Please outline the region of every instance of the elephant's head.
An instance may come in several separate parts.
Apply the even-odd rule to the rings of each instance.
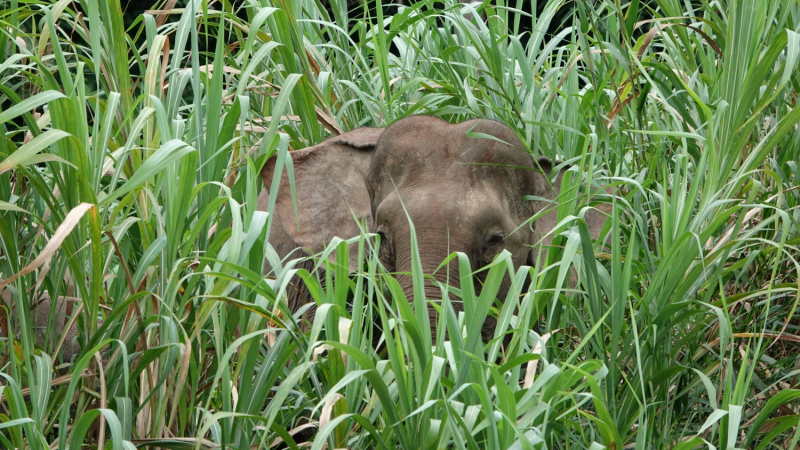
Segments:
[[[292,153],[297,193],[297,218],[295,214],[287,179],[284,173],[275,210],[270,240],[282,257],[298,247],[319,253],[334,236],[348,238],[360,234],[352,215],[366,220],[371,230],[381,236],[381,260],[387,270],[398,273],[398,280],[410,299],[412,290],[410,228],[407,216],[414,223],[423,272],[431,275],[450,253],[457,251],[467,254],[474,270],[485,265],[504,249],[510,252],[515,266],[536,263],[534,244],[549,245],[552,236],[546,236],[555,225],[555,211],[542,217],[531,227],[524,224],[548,203],[541,201],[524,201],[525,195],[553,199],[558,191],[562,173],[550,178],[551,162],[547,158],[532,159],[511,129],[497,122],[477,119],[454,125],[429,116],[413,116],[401,120],[384,129],[361,128],[328,140],[317,146]],[[450,270],[435,271],[434,278],[458,287],[458,263],[452,260]],[[606,216],[594,210],[586,217],[595,238]],[[267,163],[262,173],[266,186],[270,185],[274,169],[274,159]],[[428,281],[425,287],[426,296],[433,299],[442,297],[440,289]],[[487,322],[483,336],[493,331],[493,323]]]

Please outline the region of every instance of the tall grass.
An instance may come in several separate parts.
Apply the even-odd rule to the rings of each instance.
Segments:
[[[800,6],[796,0],[655,1],[576,1],[572,21],[554,36],[546,32],[565,1],[550,0],[541,11],[523,1],[483,2],[487,22],[467,20],[452,1],[442,10],[423,0],[390,16],[352,17],[343,0],[320,1],[250,0],[235,8],[230,2],[161,1],[125,30],[119,0],[6,1],[0,2],[0,278],[13,279],[15,312],[2,324],[14,337],[0,342],[0,446],[6,448],[299,448],[304,438],[314,448],[620,449],[625,448],[795,448],[800,438],[797,389],[800,210],[799,76]],[[454,122],[475,117],[498,118],[512,127],[533,154],[571,161],[574,184],[600,183],[614,193],[586,205],[564,198],[557,207],[561,226],[546,268],[512,267],[508,257],[495,260],[479,296],[472,291],[469,262],[460,254],[462,314],[443,302],[440,338],[430,347],[423,342],[429,331],[414,313],[425,304],[410,301],[378,262],[373,235],[355,237],[363,271],[347,277],[348,245],[333,241],[321,260],[334,284],[302,269],[299,260],[281,261],[267,242],[271,216],[257,209],[261,166],[271,155],[286,164],[288,151],[316,144],[330,134],[360,126],[381,126],[411,114],[433,114]],[[37,347],[31,312],[44,292],[54,298],[67,292],[66,278],[74,281],[81,354],[67,362],[56,357],[61,336],[50,333],[44,347]],[[301,276],[319,307],[312,328],[302,327],[284,304],[290,278]],[[613,212],[599,244],[593,248],[582,213],[597,202],[612,202]],[[497,339],[484,346],[477,327],[488,314],[498,317]],[[504,304],[492,302],[504,272],[514,280]],[[519,15],[533,15],[531,32],[519,31]],[[577,289],[564,282],[572,267],[577,273]]]

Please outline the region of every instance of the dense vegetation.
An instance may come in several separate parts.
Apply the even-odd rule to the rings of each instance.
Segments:
[[[521,37],[514,0],[485,3],[487,22],[465,20],[459,6],[418,2],[392,16],[356,20],[336,1],[252,0],[235,7],[228,2],[189,2],[187,7],[139,16],[126,30],[118,0],[4,0],[0,7],[0,274],[19,294],[2,324],[15,338],[0,340],[0,448],[56,448],[300,448],[295,439],[309,439],[313,448],[492,449],[795,448],[800,436],[797,389],[800,216],[800,106],[800,4],[795,0],[652,1],[577,0],[563,32],[546,34],[564,1],[552,0],[534,17],[531,33]],[[586,206],[564,197],[558,204],[561,236],[546,268],[511,267],[499,258],[490,269],[496,276],[507,270],[517,280],[505,303],[489,303],[498,277],[490,276],[479,297],[465,287],[459,294],[467,312],[457,316],[446,302],[440,313],[464,332],[427,348],[418,337],[430,332],[414,313],[425,300],[404,298],[376,259],[374,236],[364,233],[358,240],[364,271],[350,277],[328,260],[329,284],[277,257],[265,240],[271,216],[256,209],[260,168],[268,157],[312,145],[342,130],[387,124],[410,114],[432,114],[453,122],[475,117],[496,118],[510,125],[533,154],[570,160],[578,177],[615,187],[612,219],[594,251],[581,216]],[[59,334],[38,347],[30,313],[42,294],[64,295],[67,276],[76,282],[74,313],[83,352],[70,362],[58,359]],[[284,306],[287,282],[299,273],[319,306],[313,327],[303,328]],[[488,314],[500,318],[495,340],[484,347],[474,326]],[[329,250],[344,263],[348,246],[333,241]],[[572,266],[577,272],[577,290],[562,281]],[[653,19],[637,22],[643,9]]]

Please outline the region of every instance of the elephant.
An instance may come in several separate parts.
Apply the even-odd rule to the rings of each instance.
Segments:
[[[346,239],[361,234],[355,217],[381,238],[379,257],[386,270],[397,273],[396,278],[408,298],[412,298],[410,227],[406,214],[414,224],[423,272],[430,275],[451,252],[460,251],[468,256],[473,270],[486,265],[503,250],[508,250],[515,266],[541,264],[534,247],[540,241],[546,250],[553,237],[549,233],[556,224],[557,214],[554,210],[537,219],[532,227],[524,224],[536,213],[551,205],[549,201],[556,198],[565,168],[552,177],[553,162],[547,158],[533,159],[510,128],[494,120],[476,119],[454,124],[429,116],[408,116],[385,128],[359,128],[327,140],[315,146],[291,152],[296,190],[296,216],[286,171],[281,174],[269,237],[269,241],[280,257],[312,255],[321,252],[334,236]],[[260,194],[258,209],[266,211],[276,162],[274,157],[266,162],[261,172],[265,187]],[[585,216],[592,238],[597,238],[607,217],[608,207],[592,209]],[[295,311],[307,301],[301,288],[288,293],[290,310]],[[426,298],[441,299],[440,288],[428,279],[424,287]],[[494,321],[490,316],[482,331],[484,342],[494,334]],[[438,270],[432,276],[439,282],[446,282],[447,270]],[[434,334],[437,313],[431,308],[429,313]],[[507,279],[497,297],[503,299],[509,286]],[[457,262],[452,260],[449,273],[458,274]],[[458,277],[450,276],[449,284],[458,288]],[[355,256],[351,256],[350,269],[357,270]],[[524,196],[536,196],[540,200],[525,200]]]
[[[54,307],[55,312],[53,326],[49,331],[49,340],[59,340],[63,333],[73,309],[77,309],[80,299],[74,297],[74,285],[68,281],[66,295],[58,297]],[[31,310],[32,329],[36,339],[36,343],[41,347],[45,346],[48,335],[48,327],[51,309],[51,298],[47,293],[43,293]],[[15,291],[9,286],[4,286],[0,291],[2,301],[0,308],[0,337],[9,337],[6,330],[8,322],[2,307],[7,308],[16,323],[15,327],[19,325],[17,321],[20,314],[14,310],[16,303],[14,299]],[[78,332],[77,325],[73,323],[66,333],[60,353],[64,361],[69,361],[80,353],[81,349],[77,342]]]

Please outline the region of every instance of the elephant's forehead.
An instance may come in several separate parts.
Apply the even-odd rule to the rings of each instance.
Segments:
[[[509,202],[507,198],[495,189],[485,184],[464,188],[441,182],[420,185],[411,185],[401,186],[384,199],[378,210],[379,219],[386,219],[385,215],[394,216],[394,215],[405,216],[406,211],[415,223],[430,222],[469,225],[476,220],[490,219],[503,222],[509,208]]]
[[[387,168],[378,178],[376,193],[378,198],[396,191],[401,194],[402,201],[414,205],[424,205],[425,209],[447,210],[452,208],[469,215],[495,207],[501,208],[512,213],[518,213],[516,205],[522,205],[521,198],[526,192],[527,179],[526,168],[513,168],[503,164],[457,163],[445,159],[415,160],[406,160],[400,167]]]
[[[414,165],[432,165],[497,164],[531,166],[532,160],[517,137],[505,126],[496,122],[475,120],[453,125],[427,117],[410,117],[400,121],[386,130],[378,144],[375,160],[393,170],[404,170],[403,166]]]
[[[470,165],[485,165],[489,164],[512,165],[530,165],[530,158],[523,150],[487,139],[469,138],[459,135],[452,136],[436,136],[405,144],[396,145],[392,152],[385,152],[384,157],[388,160],[403,161],[407,164],[432,165],[451,165],[455,167]]]
[[[434,157],[427,159],[407,160],[400,168],[395,167],[386,172],[399,187],[406,187],[417,189],[435,185],[447,192],[450,198],[455,193],[462,197],[489,195],[494,197],[512,195],[520,190],[526,183],[527,168],[500,162],[486,162],[472,161],[466,162],[440,157]]]
[[[452,125],[440,120],[427,117],[410,117],[390,126],[382,135],[368,170],[367,183],[374,207],[378,206],[384,198],[397,190],[402,193],[403,200],[444,211],[453,206],[465,213],[474,209],[483,211],[496,205],[514,214],[520,213],[522,195],[531,192],[529,171],[533,164],[532,157],[522,149],[522,144],[507,127],[493,121],[472,121]]]
[[[462,183],[457,184],[441,178],[424,184],[411,184],[399,186],[397,191],[402,199],[414,200],[420,204],[427,203],[437,203],[457,206],[463,210],[470,205],[503,202],[503,194],[489,183],[483,182],[466,184]]]

